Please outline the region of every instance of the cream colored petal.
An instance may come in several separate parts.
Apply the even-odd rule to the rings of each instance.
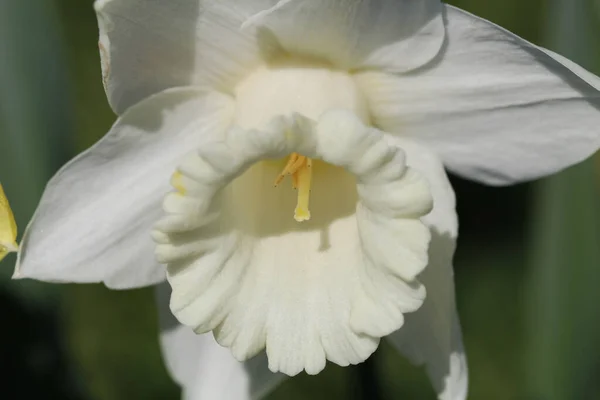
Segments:
[[[444,27],[441,15],[442,5],[439,0],[323,0],[319,1],[303,0],[282,0],[269,10],[259,13],[249,20],[246,25],[265,27],[264,35],[272,35],[287,51],[325,59],[344,69],[376,68],[392,72],[404,72],[420,66],[434,58],[439,51],[444,40]]]
[[[503,185],[536,178],[558,171],[582,160],[596,152],[600,145],[600,79],[567,59],[530,43],[492,23],[450,6],[446,6],[447,44],[434,62],[410,74],[394,75],[373,71],[359,74],[357,78],[369,103],[374,123],[386,131],[419,140],[439,153],[446,166],[459,175],[493,185]]]
[[[182,387],[183,399],[188,400],[223,399],[242,400],[261,399],[278,385],[284,378],[284,374],[275,374],[268,370],[265,352],[243,363],[234,359],[230,351],[217,343],[211,333],[200,335],[195,334],[192,329],[179,323],[174,317],[169,308],[169,299],[171,291],[167,283],[160,283],[156,289],[156,297],[159,313],[161,346],[167,369],[175,381]]]
[[[152,224],[161,214],[161,199],[168,186],[169,171],[176,167],[178,159],[192,147],[201,145],[207,136],[215,137],[223,133],[230,123],[233,110],[231,98],[218,94],[210,94],[194,89],[173,89],[156,95],[129,109],[115,124],[107,135],[92,147],[69,162],[49,181],[37,209],[24,234],[14,277],[61,282],[104,282],[111,288],[131,288],[153,284],[165,279],[165,270],[154,259],[150,232]]]
[[[407,314],[403,328],[389,336],[389,340],[405,355],[415,363],[424,365],[440,400],[465,400],[467,396],[468,382],[468,372],[466,358],[462,342],[459,319],[456,309],[454,279],[452,260],[456,243],[458,223],[455,208],[455,196],[439,158],[429,149],[409,140],[390,137],[392,143],[403,148],[407,156],[407,164],[425,177],[431,189],[435,207],[423,220],[431,230],[431,239],[428,265],[418,278],[427,288],[427,296],[421,308],[413,313]]]
[[[365,360],[377,347],[380,338],[402,327],[405,313],[419,309],[426,291],[414,277],[426,266],[429,231],[418,219],[432,209],[426,182],[405,166],[403,151],[386,143],[382,133],[366,127],[348,111],[329,111],[316,124],[302,117],[276,118],[265,131],[232,129],[225,140],[203,147],[185,158],[174,177],[177,191],[166,196],[164,204],[166,216],[155,225],[154,236],[158,261],[167,264],[168,278],[173,290],[170,307],[177,318],[200,333],[213,330],[218,342],[229,348],[237,359],[244,360],[266,347],[270,370],[294,375],[304,370],[310,374],[319,373],[328,360],[340,365],[356,364]],[[294,192],[283,187],[273,188],[272,182],[282,165],[263,159],[280,157],[294,151],[327,162],[314,164],[310,221],[299,224],[293,220]]]
[[[235,82],[255,67],[260,61],[262,52],[268,52],[269,44],[258,39],[256,31],[251,28],[243,31],[239,28],[247,18],[272,5],[274,1],[264,0],[241,1],[225,0],[97,0],[95,4],[100,31],[99,42],[104,84],[111,106],[119,115],[132,105],[153,94],[172,87],[192,85],[212,89],[230,91]]]

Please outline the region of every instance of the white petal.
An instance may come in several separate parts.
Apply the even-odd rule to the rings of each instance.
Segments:
[[[266,0],[241,1],[177,0],[99,0],[95,3],[100,29],[100,50],[105,88],[112,107],[118,113],[148,96],[168,88],[192,85],[217,89],[227,90],[259,62],[261,52],[268,52],[268,43],[258,41],[254,30],[240,31],[241,24],[250,16],[272,5],[272,1]]]
[[[467,395],[468,377],[467,364],[462,342],[459,322],[455,302],[452,261],[456,241],[458,224],[455,209],[455,196],[439,158],[426,148],[408,140],[393,138],[392,142],[403,148],[406,152],[408,165],[426,177],[433,195],[434,209],[423,220],[431,228],[431,241],[429,251],[429,263],[418,279],[424,284],[427,290],[427,297],[422,307],[414,313],[407,314],[403,328],[389,336],[389,340],[404,354],[416,364],[424,364],[431,381],[441,400],[465,400]]]
[[[535,178],[552,173],[582,160],[597,151],[600,145],[600,79],[564,58],[532,44],[491,23],[450,6],[446,6],[447,45],[434,62],[408,75],[394,76],[381,73],[364,73],[358,79],[370,104],[375,123],[384,130],[421,140],[438,152],[449,169],[465,177],[491,184],[506,184]]]
[[[444,29],[441,14],[442,6],[439,0],[323,0],[319,1],[303,0],[282,0],[271,9],[259,14],[247,21],[245,25],[263,25],[275,36],[283,47],[289,52],[324,58],[345,69],[370,68],[382,68],[388,71],[397,72],[407,71],[422,65],[429,61],[440,51],[444,38]]]
[[[244,363],[235,360],[229,350],[217,344],[212,334],[196,335],[191,328],[180,324],[171,313],[168,305],[171,292],[169,285],[165,283],[156,286],[156,296],[160,323],[162,352],[168,370],[173,378],[183,388],[183,398],[189,400],[220,399],[245,400],[260,399],[272,390],[286,377],[282,374],[274,374],[268,370],[266,355],[262,353]]]
[[[165,279],[164,268],[155,262],[153,255],[153,244],[150,237],[151,225],[161,214],[161,199],[168,186],[168,178],[178,159],[190,148],[196,147],[209,135],[222,134],[231,120],[233,109],[231,100],[227,97],[215,94],[209,95],[194,89],[177,89],[158,94],[129,109],[102,140],[64,166],[49,182],[34,216],[25,232],[14,277],[65,282],[105,282],[109,287],[128,288],[152,284]]]
[[[380,338],[401,327],[404,313],[414,311],[423,303],[424,289],[415,277],[427,263],[428,230],[418,219],[430,211],[431,202],[426,183],[414,171],[405,168],[403,151],[387,144],[382,133],[364,126],[357,117],[346,111],[332,111],[324,114],[316,124],[303,117],[278,118],[264,131],[232,129],[225,141],[207,145],[185,158],[175,176],[177,192],[169,194],[165,200],[166,216],[156,224],[157,258],[168,265],[168,277],[172,287],[171,309],[177,318],[200,333],[214,330],[218,342],[230,348],[237,359],[246,359],[266,347],[270,370],[294,375],[305,369],[311,375],[324,369],[326,359],[343,366],[364,361],[377,347]],[[310,221],[299,224],[292,219],[295,193],[286,187],[273,188],[273,181],[282,168],[274,161],[263,161],[251,167],[230,185],[225,186],[254,163],[265,158],[280,157],[294,151],[346,169],[314,163]]]

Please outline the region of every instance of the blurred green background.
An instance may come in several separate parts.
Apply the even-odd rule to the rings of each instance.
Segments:
[[[458,303],[470,366],[470,399],[521,399],[544,400],[600,399],[600,163],[593,159],[540,182],[505,188],[489,188],[453,177],[462,229],[455,264]],[[28,281],[10,281],[14,259],[11,255],[0,267],[0,399],[178,399],[180,392],[167,375],[159,354],[157,325],[152,290],[110,291],[100,285],[54,285]],[[60,165],[106,133],[115,117],[108,107],[102,87],[97,42],[97,27],[91,0],[2,0],[0,4],[0,177],[22,230],[32,213],[47,180]],[[593,0],[458,0],[449,2],[495,22],[531,41],[558,51],[591,70],[600,74],[600,6]],[[348,369],[330,365],[317,377],[302,376],[286,381],[268,399],[435,399],[423,370],[412,366],[385,343],[365,364]]]

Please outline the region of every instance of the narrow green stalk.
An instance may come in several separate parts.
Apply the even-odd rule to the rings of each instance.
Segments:
[[[532,232],[532,245],[530,278],[527,286],[528,310],[528,349],[527,358],[528,393],[533,399],[555,400],[600,398],[600,387],[597,381],[598,360],[600,356],[600,318],[598,292],[600,281],[600,176],[597,162],[592,159],[536,184]],[[598,24],[591,0],[551,0],[545,45],[592,70],[597,66],[598,33],[596,28]]]
[[[59,27],[53,1],[0,1],[0,55],[0,106],[0,178],[15,213],[21,235],[38,202],[46,182],[54,172],[65,160],[65,149],[69,148],[68,140],[72,137],[72,122],[68,80]],[[47,304],[45,295],[56,292],[48,285],[14,281],[5,286],[10,290],[23,294],[27,300],[39,300],[40,304]],[[5,259],[0,269],[0,283],[6,283],[11,275],[15,259],[14,255]]]

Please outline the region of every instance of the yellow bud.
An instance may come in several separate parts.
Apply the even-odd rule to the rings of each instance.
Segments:
[[[17,228],[13,213],[11,209],[1,184],[0,185],[0,262],[9,252],[16,252],[18,249],[18,245],[16,242],[17,232]]]

